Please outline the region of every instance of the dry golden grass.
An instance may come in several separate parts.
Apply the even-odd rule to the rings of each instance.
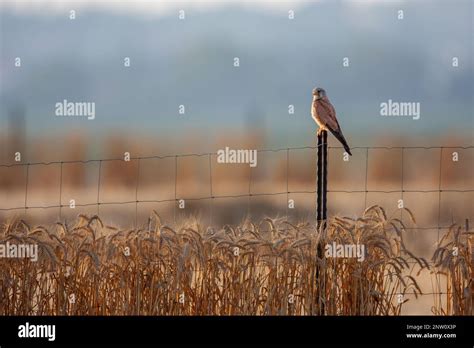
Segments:
[[[39,245],[40,257],[36,263],[26,259],[0,259],[0,315],[399,315],[406,300],[398,301],[397,294],[412,293],[421,294],[411,267],[415,262],[421,270],[430,267],[424,259],[416,257],[405,248],[403,240],[404,226],[399,219],[388,219],[382,207],[372,206],[365,211],[362,218],[356,219],[336,217],[328,221],[327,231],[319,232],[308,223],[294,225],[285,221],[266,219],[257,224],[247,221],[236,227],[226,226],[219,230],[204,228],[194,221],[184,221],[181,228],[173,228],[163,224],[156,212],[151,216],[145,228],[127,231],[105,226],[98,216],[88,217],[80,215],[73,226],[58,224],[49,229],[41,226],[31,228],[26,222],[17,220],[0,225],[0,243],[34,243]],[[334,241],[339,244],[364,244],[368,253],[363,263],[354,258],[325,258],[323,251],[324,246]],[[456,286],[464,272],[458,262],[454,267],[460,268],[453,281]]]
[[[440,287],[440,292],[447,294],[445,304],[441,295],[435,296],[435,304],[433,308],[433,313],[441,315],[474,315],[474,233],[470,232],[463,232],[460,226],[454,224],[445,234],[441,239],[433,256],[433,262],[435,262],[436,271],[436,275],[446,277],[446,280],[444,289]]]

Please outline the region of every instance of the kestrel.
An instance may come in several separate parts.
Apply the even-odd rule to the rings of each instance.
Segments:
[[[340,141],[344,148],[347,153],[352,156],[350,149],[344,137],[336,117],[336,112],[333,106],[329,100],[324,89],[320,88],[314,88],[313,91],[313,98],[311,112],[313,118],[319,126],[318,135],[324,130],[328,130]]]

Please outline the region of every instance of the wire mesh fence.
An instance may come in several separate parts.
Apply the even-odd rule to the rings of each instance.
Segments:
[[[24,171],[25,180],[23,204],[12,206],[5,202],[0,208],[0,212],[15,211],[27,211],[37,209],[58,209],[61,217],[63,209],[71,206],[68,201],[65,205],[63,193],[64,181],[63,169],[65,165],[75,164],[82,165],[97,164],[96,200],[74,204],[74,208],[96,206],[99,214],[101,206],[114,205],[135,205],[137,215],[141,203],[160,203],[184,201],[217,201],[221,199],[230,198],[282,196],[286,195],[287,199],[294,194],[317,194],[316,185],[308,189],[300,190],[290,190],[290,182],[289,169],[292,155],[303,150],[317,150],[316,146],[268,149],[256,150],[260,158],[264,154],[281,152],[286,153],[286,175],[285,182],[286,190],[267,192],[252,192],[252,169],[249,170],[248,181],[248,191],[237,194],[216,194],[213,188],[214,176],[213,166],[217,153],[196,153],[147,156],[137,157],[131,156],[126,160],[122,158],[112,158],[81,160],[71,160],[44,162],[36,162],[1,164],[0,168],[22,167]],[[368,194],[399,194],[401,199],[408,193],[437,193],[438,215],[438,224],[431,226],[418,226],[417,229],[439,229],[449,227],[440,225],[441,215],[441,203],[443,194],[452,193],[461,195],[474,192],[474,186],[468,185],[462,189],[446,188],[442,187],[443,151],[452,150],[473,150],[474,146],[457,146],[441,147],[353,147],[363,151],[364,155],[363,161],[365,165],[364,186],[360,189],[343,189],[331,188],[331,171],[328,179],[329,185],[328,194],[362,194],[364,198],[364,207],[367,208]],[[139,196],[141,164],[144,160],[162,160],[171,158],[174,162],[174,179],[172,184],[174,188],[174,196],[163,199],[144,199]],[[436,188],[426,189],[414,189],[406,188],[404,172],[406,153],[414,150],[435,150],[439,152],[438,178]],[[135,190],[133,199],[108,201],[101,199],[101,188],[104,183],[102,171],[103,165],[110,162],[118,162],[135,163]],[[391,152],[398,151],[401,155],[399,166],[401,170],[401,177],[398,189],[370,189],[369,184],[369,172],[368,167],[371,160],[371,153],[375,150],[387,150]],[[208,194],[197,197],[187,197],[183,195],[178,195],[177,189],[178,185],[178,164],[180,160],[190,157],[198,157],[208,164],[208,178],[209,190]],[[55,167],[59,177],[57,185],[59,189],[56,204],[32,204],[29,200],[30,183],[32,174],[30,169],[42,166]],[[329,150],[338,150],[341,148],[328,146]],[[472,172],[465,172],[467,178],[472,177]],[[314,155],[309,161],[316,161],[316,156]],[[289,209],[284,209],[287,216]]]

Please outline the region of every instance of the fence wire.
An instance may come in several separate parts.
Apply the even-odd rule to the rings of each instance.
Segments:
[[[138,225],[138,216],[139,204],[146,203],[176,203],[181,199],[188,201],[210,201],[210,220],[212,223],[213,213],[213,200],[232,198],[248,198],[248,213],[250,213],[250,197],[286,196],[287,202],[291,194],[316,194],[316,183],[313,190],[289,190],[289,179],[291,154],[302,150],[316,150],[318,146],[303,146],[301,147],[293,147],[256,150],[260,154],[282,152],[286,152],[286,190],[279,192],[252,192],[252,170],[249,171],[248,182],[248,192],[240,194],[226,195],[215,195],[213,187],[214,180],[213,175],[212,157],[217,155],[217,152],[213,152],[159,155],[135,157],[131,156],[129,162],[137,161],[136,180],[133,200],[107,201],[101,201],[100,193],[102,184],[101,175],[103,163],[115,161],[125,162],[123,158],[111,158],[80,160],[67,160],[59,161],[0,164],[0,168],[24,167],[26,179],[24,197],[24,205],[4,208],[0,208],[3,212],[22,210],[26,211],[34,209],[59,209],[59,215],[62,216],[62,209],[70,205],[62,203],[63,196],[64,164],[83,164],[98,163],[98,175],[96,201],[87,203],[76,203],[75,207],[86,207],[97,206],[97,213],[100,213],[100,207],[110,205],[126,205],[135,204],[135,225]],[[449,149],[459,149],[463,150],[474,149],[474,146],[432,146],[428,147],[416,146],[395,146],[391,147],[383,146],[376,146],[372,147],[354,147],[350,149],[361,149],[365,155],[364,189],[354,190],[334,190],[328,189],[328,193],[364,194],[364,205],[367,209],[368,193],[389,194],[399,193],[402,200],[405,193],[437,193],[437,226],[424,226],[408,227],[404,229],[429,230],[438,230],[438,243],[441,230],[451,226],[441,226],[441,202],[443,193],[456,193],[460,194],[474,192],[474,188],[458,189],[446,189],[442,188],[443,151]],[[139,199],[140,175],[142,161],[152,159],[174,159],[174,198],[150,200]],[[406,167],[405,161],[407,153],[413,150],[439,150],[439,167],[438,184],[436,189],[406,189],[404,171]],[[401,172],[400,189],[396,190],[369,190],[369,162],[371,150],[385,150],[399,150],[401,154],[400,168]],[[195,198],[178,197],[177,193],[178,179],[178,165],[179,159],[188,157],[207,157],[209,174],[209,195]],[[58,164],[59,176],[59,193],[58,204],[36,206],[28,204],[28,199],[30,174],[30,168],[34,166],[50,166]],[[432,292],[415,293],[409,292],[403,294],[420,296],[433,295],[453,295],[446,292]],[[175,221],[177,215],[176,204],[174,204],[173,214]],[[342,147],[328,146],[328,149],[342,149]],[[400,209],[400,218],[403,218],[403,209]],[[469,224],[467,219],[465,229],[469,229]],[[415,265],[418,263],[410,260],[409,264]],[[288,216],[288,205],[286,205],[286,215]],[[433,262],[428,262],[430,266],[434,266]],[[310,160],[317,160],[315,156]],[[469,177],[474,173],[468,173]]]
[[[225,195],[215,195],[213,189],[213,183],[212,156],[217,156],[216,152],[193,153],[130,157],[130,162],[137,161],[135,196],[134,200],[108,201],[101,201],[100,193],[101,189],[101,173],[103,163],[115,161],[125,162],[124,158],[113,158],[78,160],[67,160],[59,161],[0,164],[0,168],[24,167],[26,179],[24,198],[24,205],[0,208],[0,211],[8,211],[38,209],[59,209],[61,215],[63,207],[69,207],[69,204],[62,204],[63,184],[63,165],[68,164],[83,164],[98,163],[97,197],[95,202],[74,204],[78,207],[84,207],[97,206],[99,214],[101,205],[123,205],[136,204],[135,212],[135,221],[137,221],[139,203],[158,203],[177,202],[181,199],[188,201],[216,200],[220,199],[250,197],[261,197],[286,195],[287,199],[293,194],[316,194],[316,187],[312,190],[289,190],[289,181],[290,154],[301,150],[316,150],[318,146],[305,146],[301,147],[293,147],[256,150],[260,154],[275,152],[286,152],[286,190],[278,192],[252,192],[252,170],[250,170],[248,181],[248,193]],[[364,194],[364,205],[367,209],[368,193],[389,194],[400,193],[403,200],[403,193],[438,193],[438,225],[433,227],[416,227],[421,229],[446,228],[440,225],[441,221],[441,205],[442,193],[467,193],[474,192],[474,188],[458,189],[442,189],[442,162],[443,149],[474,149],[474,146],[437,146],[423,147],[419,146],[401,147],[373,146],[375,147],[355,147],[351,148],[365,150],[365,178],[364,189],[353,190],[329,189],[327,193]],[[174,198],[150,200],[139,199],[138,193],[140,185],[140,164],[143,160],[156,159],[167,159],[174,158]],[[417,149],[428,150],[439,149],[439,173],[437,189],[405,189],[404,184],[404,160],[406,152]],[[399,190],[379,190],[369,189],[369,164],[370,150],[378,149],[391,150],[401,150],[401,182]],[[178,175],[178,160],[187,157],[207,157],[209,170],[209,194],[201,197],[177,197]],[[58,204],[40,205],[28,205],[28,198],[30,175],[30,166],[50,166],[59,165],[59,193]],[[340,147],[328,146],[329,149],[343,149]],[[173,213],[176,217],[176,208]],[[286,210],[288,216],[288,206]]]

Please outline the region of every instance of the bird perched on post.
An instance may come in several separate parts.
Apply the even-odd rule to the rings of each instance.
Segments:
[[[320,88],[313,88],[313,98],[311,112],[313,118],[319,126],[318,135],[324,130],[328,130],[340,141],[344,148],[347,153],[352,156],[352,154],[346,140],[345,139],[336,117],[336,113],[334,108],[328,98],[324,89]]]

